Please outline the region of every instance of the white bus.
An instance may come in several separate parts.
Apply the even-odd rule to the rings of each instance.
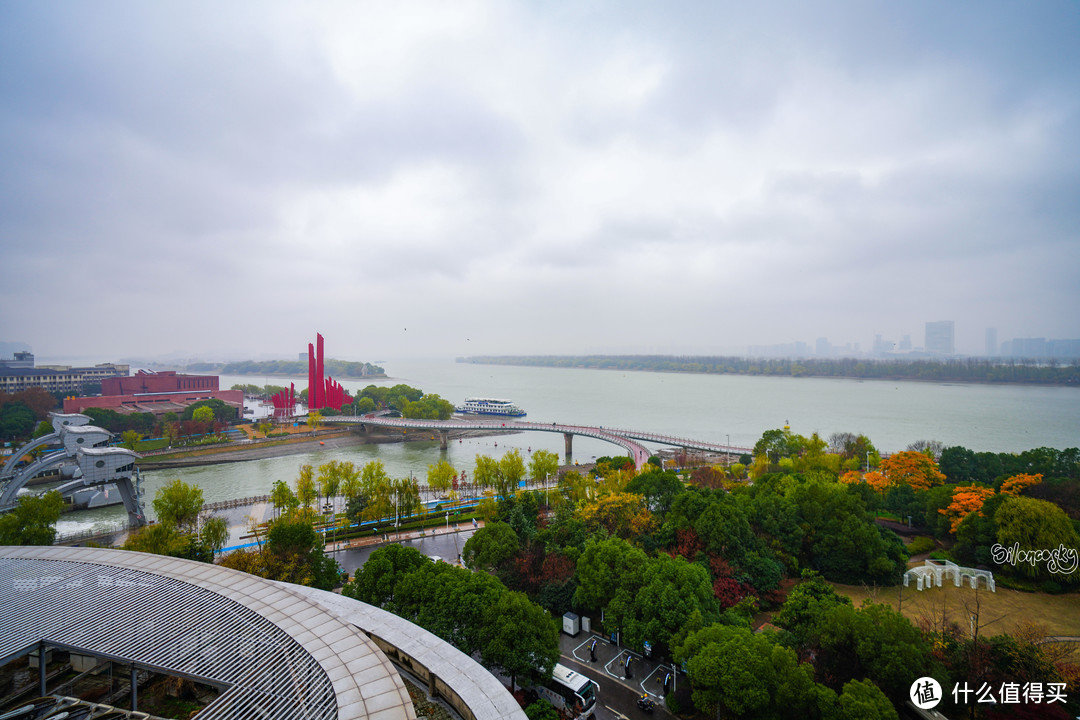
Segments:
[[[594,715],[596,703],[595,683],[583,675],[560,664],[555,664],[551,680],[544,685],[535,686],[538,696],[547,700],[565,716],[577,720],[585,720]]]

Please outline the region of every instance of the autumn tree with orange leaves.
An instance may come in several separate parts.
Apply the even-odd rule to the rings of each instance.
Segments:
[[[952,496],[952,501],[947,507],[939,509],[938,512],[947,517],[950,522],[950,533],[955,534],[962,521],[970,514],[975,512],[982,516],[981,510],[985,502],[996,494],[992,488],[975,485],[961,486],[954,489]]]
[[[889,480],[881,473],[877,471],[872,471],[867,473],[863,473],[856,471],[848,471],[839,477],[840,482],[847,484],[854,484],[865,483],[873,490],[882,495],[889,486]]]
[[[943,484],[946,478],[940,471],[936,462],[926,454],[915,451],[901,451],[881,460],[881,471],[888,480],[889,485],[896,486],[907,485],[917,492],[928,490],[932,487]]]
[[[1031,475],[1024,473],[1007,478],[1003,483],[1000,489],[1001,493],[1006,495],[1019,496],[1022,491],[1028,487],[1041,483],[1043,478],[1042,474]]]

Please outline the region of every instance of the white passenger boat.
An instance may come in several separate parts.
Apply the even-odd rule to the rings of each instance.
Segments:
[[[480,414],[510,416],[522,416],[526,415],[525,411],[514,405],[512,401],[504,399],[484,398],[467,398],[464,405],[457,408],[457,412],[467,414]]]

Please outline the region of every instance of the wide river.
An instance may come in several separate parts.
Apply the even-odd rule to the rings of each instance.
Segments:
[[[789,425],[793,431],[806,436],[816,431],[824,438],[839,430],[864,434],[883,452],[896,452],[919,440],[935,440],[980,451],[1019,451],[1044,446],[1062,449],[1080,445],[1080,389],[1075,388],[684,374],[476,365],[445,360],[380,360],[390,378],[371,381],[342,381],[350,391],[372,384],[391,385],[403,382],[461,405],[466,397],[481,396],[511,399],[528,413],[527,420],[626,428],[749,447],[767,430]],[[425,478],[429,466],[445,456],[457,469],[471,473],[477,453],[498,457],[511,448],[519,448],[527,460],[529,452],[543,448],[563,455],[563,437],[554,433],[534,432],[453,442],[444,455],[434,441],[357,446],[191,469],[143,473],[148,516],[153,516],[151,501],[158,487],[177,477],[202,488],[207,502],[266,494],[277,479],[293,484],[302,463],[317,466],[332,459],[347,460],[359,466],[378,458],[392,476]],[[124,512],[116,507],[65,515],[57,526],[61,534],[122,522]],[[621,447],[578,436],[574,440],[574,459],[585,463],[597,456],[623,454]],[[225,389],[239,383],[307,386],[307,377],[221,376],[220,386]]]

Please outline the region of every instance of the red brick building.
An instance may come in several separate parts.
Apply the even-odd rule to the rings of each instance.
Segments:
[[[102,395],[132,395],[144,393],[162,393],[198,390],[208,392],[216,392],[219,388],[219,380],[218,376],[178,374],[174,371],[153,372],[140,369],[135,375],[102,379]]]
[[[187,406],[199,401],[209,399],[219,399],[238,409],[238,414],[242,417],[243,403],[243,392],[239,390],[220,390],[218,376],[178,374],[174,371],[156,372],[140,370],[135,375],[102,379],[102,396],[66,398],[64,402],[64,413],[79,413],[90,407],[109,409],[124,413],[147,412],[159,415],[169,412],[182,413]]]

